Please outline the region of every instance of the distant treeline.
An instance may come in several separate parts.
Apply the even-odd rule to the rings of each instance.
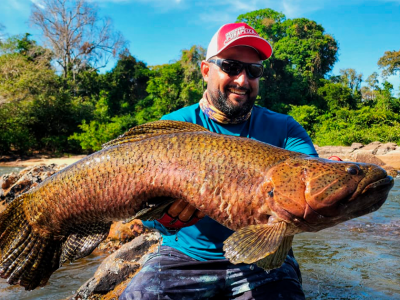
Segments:
[[[200,64],[205,57],[205,49],[196,45],[188,50],[182,50],[180,59],[172,63],[150,67],[132,56],[126,48],[119,51],[115,68],[103,74],[98,73],[94,60],[82,59],[69,60],[53,46],[46,48],[38,45],[28,34],[3,39],[0,43],[0,154],[15,152],[24,154],[36,151],[58,153],[86,153],[101,149],[102,144],[114,138],[133,126],[158,119],[165,114],[199,101],[203,93],[203,87]],[[343,69],[338,76],[327,76],[337,60],[338,42],[314,21],[303,18],[297,19],[286,19],[284,15],[269,9],[263,9],[238,16],[237,21],[246,22],[272,43],[274,52],[271,58],[264,62],[265,71],[260,81],[260,92],[257,104],[278,112],[290,114],[308,131],[314,143],[320,145],[349,145],[354,142],[368,143],[374,141],[400,143],[400,99],[393,96],[393,86],[387,81],[380,83],[376,72],[370,75],[362,86],[363,76],[352,69]],[[395,52],[386,52],[378,63],[388,74],[395,74],[399,68],[391,68],[395,64],[400,65],[400,55]],[[90,54],[90,45],[86,43],[78,48],[85,54]],[[61,62],[62,71],[57,73],[53,61]]]

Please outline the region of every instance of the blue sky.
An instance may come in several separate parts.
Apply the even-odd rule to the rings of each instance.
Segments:
[[[234,22],[239,14],[268,7],[285,14],[287,18],[295,18],[304,17],[315,21],[323,26],[328,33],[334,36],[339,43],[339,61],[335,64],[332,74],[339,74],[339,69],[352,68],[364,75],[364,80],[375,71],[380,72],[377,65],[378,59],[387,51],[400,50],[400,0],[261,0],[204,0],[200,1],[188,0],[91,0],[98,4],[100,14],[109,16],[113,19],[115,28],[120,31],[129,42],[129,49],[136,58],[150,65],[164,64],[179,58],[181,49],[187,49],[194,45],[200,45],[206,48],[212,36],[221,25],[228,22]],[[28,23],[32,2],[40,3],[40,0],[0,0],[0,23],[6,26],[5,32],[11,35],[27,32],[33,33],[33,39],[40,41],[40,35],[38,31],[30,27]],[[395,93],[399,94],[400,74],[387,78],[395,86]]]

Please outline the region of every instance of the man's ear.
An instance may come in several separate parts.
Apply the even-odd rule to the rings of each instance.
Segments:
[[[210,67],[209,62],[208,62],[204,60],[201,63],[201,71],[203,78],[205,82],[208,82],[208,77],[210,69]]]

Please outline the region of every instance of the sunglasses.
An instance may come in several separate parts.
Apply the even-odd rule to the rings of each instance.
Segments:
[[[245,63],[240,61],[228,59],[211,59],[207,61],[214,64],[215,64],[223,71],[229,75],[231,76],[235,76],[241,73],[244,67],[246,69],[246,73],[249,78],[252,79],[258,78],[262,76],[264,69],[262,64],[254,63]]]

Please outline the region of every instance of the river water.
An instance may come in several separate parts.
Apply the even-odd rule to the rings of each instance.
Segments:
[[[14,172],[18,172],[24,168],[22,167],[4,167],[0,166],[0,176],[4,174],[8,174]]]
[[[373,213],[338,225],[332,228],[326,229],[316,233],[304,233],[296,235],[293,244],[293,250],[302,270],[303,282],[303,287],[308,300],[324,299],[376,299],[385,300],[400,299],[400,180],[398,177],[388,199],[381,209]],[[71,264],[67,264],[53,274],[46,286],[29,292],[18,286],[9,286],[4,279],[0,279],[0,299],[35,300],[33,299],[50,300],[65,299],[72,295],[81,285],[91,277],[105,256],[92,255]],[[0,166],[0,174],[8,173],[10,169],[5,170]]]

